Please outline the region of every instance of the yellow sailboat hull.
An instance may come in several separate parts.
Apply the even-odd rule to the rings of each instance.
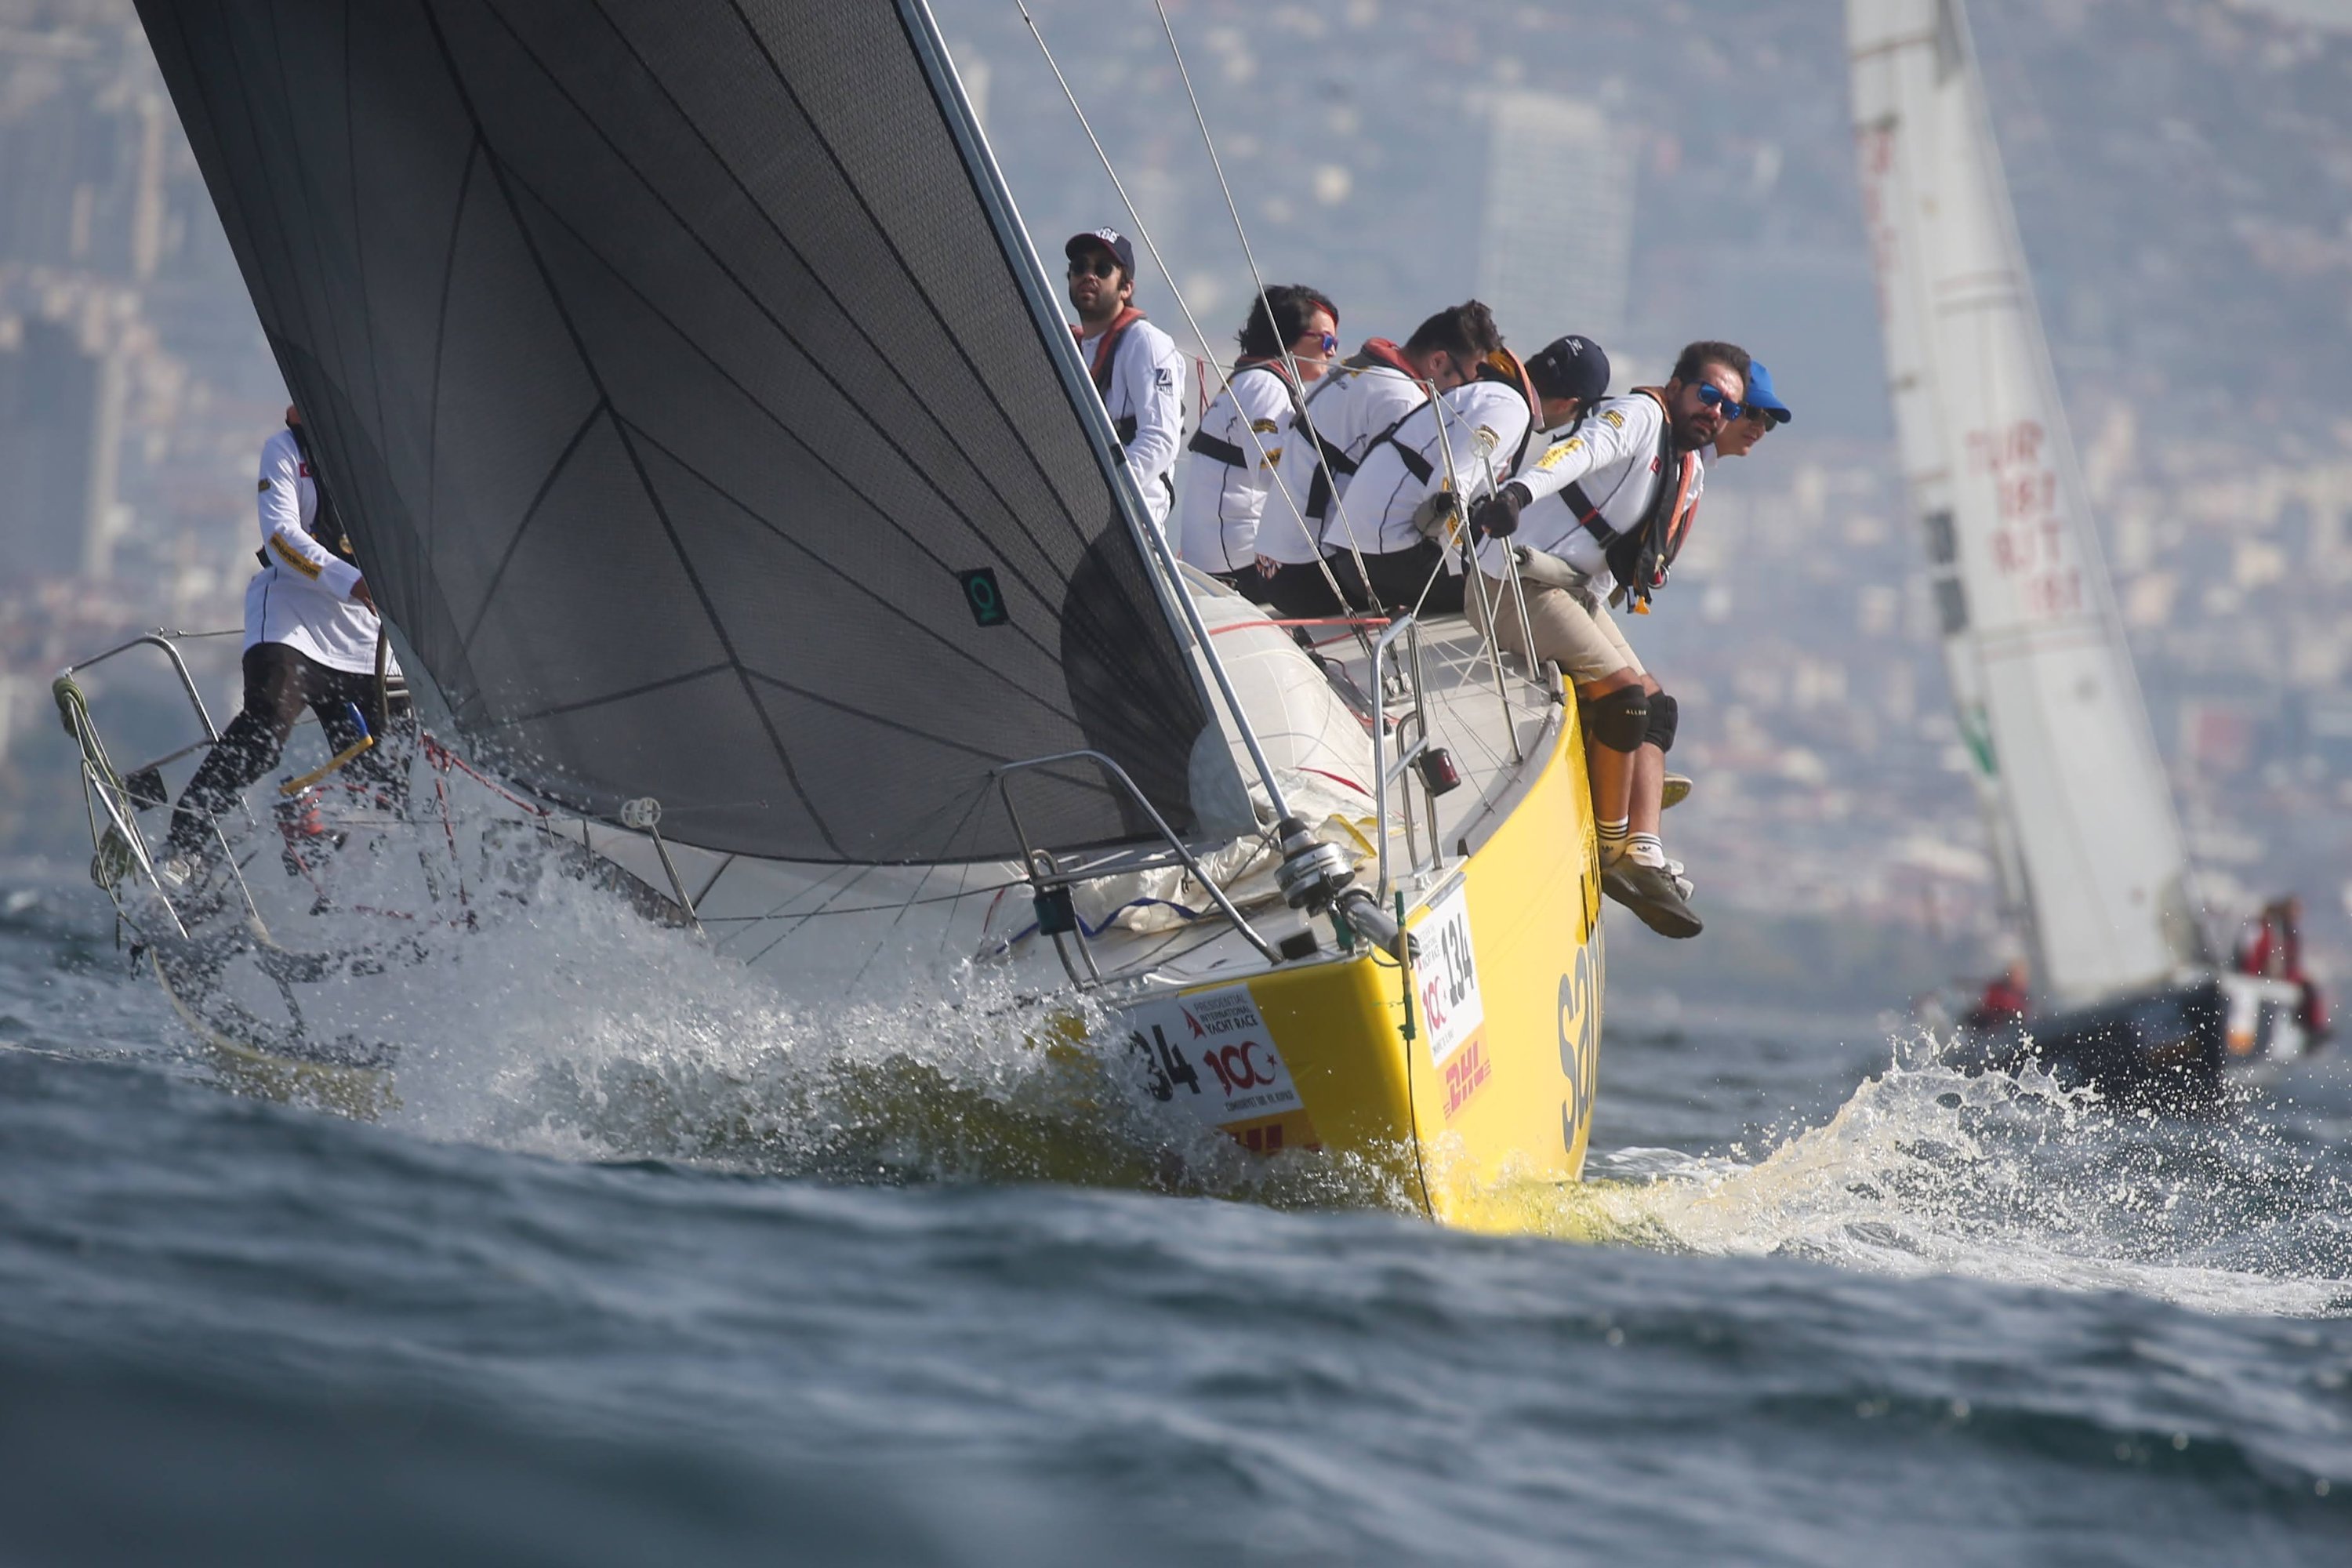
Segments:
[[[1270,1152],[1311,1147],[1386,1166],[1433,1219],[1477,1228],[1520,1229],[1529,1204],[1581,1175],[1597,1082],[1604,968],[1596,845],[1580,742],[1570,707],[1529,789],[1502,825],[1407,915],[1421,952],[1410,966],[1377,951],[1276,970],[1238,983],[1189,988],[1127,1013],[1145,1058],[1192,1074],[1176,1097],[1199,1099],[1204,1116],[1248,1146]]]
[[[1522,773],[1527,782],[1493,828],[1410,902],[1405,919],[1419,951],[1408,964],[1373,947],[1179,988],[1116,1007],[1129,1049],[1139,1049],[1163,1098],[1183,1102],[1246,1148],[1269,1152],[1315,1149],[1352,1162],[1438,1222],[1487,1230],[1557,1229],[1560,1188],[1580,1180],[1598,1079],[1604,970],[1596,838],[1573,703]],[[179,992],[157,952],[153,962],[167,994],[233,1086],[245,1092],[372,1119],[399,1104],[390,1070],[289,1058],[230,1033]],[[1049,1048],[1076,1049],[1087,1028],[1076,1014],[1059,1019],[1039,1040]]]

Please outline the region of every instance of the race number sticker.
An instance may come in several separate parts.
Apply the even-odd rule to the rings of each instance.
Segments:
[[[1465,888],[1459,883],[1433,908],[1430,917],[1414,930],[1419,940],[1420,958],[1414,973],[1415,987],[1433,1066],[1443,1067],[1450,1056],[1478,1031],[1484,1021],[1483,1004],[1475,967]]]
[[[1303,1109],[1290,1075],[1245,985],[1235,985],[1141,1004],[1122,1014],[1126,1048],[1137,1060],[1155,1098],[1183,1101],[1213,1127]]]

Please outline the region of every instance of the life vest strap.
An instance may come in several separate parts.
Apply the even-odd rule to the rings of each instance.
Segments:
[[[1124,308],[1113,320],[1096,346],[1090,367],[1090,374],[1099,395],[1108,400],[1111,389],[1111,374],[1118,347],[1129,327],[1145,316],[1143,311],[1130,305]],[[1073,324],[1072,331],[1080,342],[1085,342],[1083,326]],[[1123,441],[1132,439],[1131,433],[1121,437]]]
[[[1605,546],[1614,543],[1631,531],[1639,531],[1641,523],[1633,530],[1620,531],[1608,523],[1597,504],[1593,502],[1580,482],[1571,482],[1559,492],[1581,524]],[[1654,389],[1643,387],[1633,389],[1658,403],[1661,410],[1662,425],[1655,456],[1661,462],[1660,483],[1662,488],[1669,482],[1663,471],[1663,459],[1672,447],[1671,416],[1662,395]],[[1651,511],[1656,511],[1658,499],[1654,496]],[[1679,506],[1679,497],[1674,504]]]
[[[1253,467],[1253,460],[1242,447],[1210,435],[1205,429],[1198,429],[1188,444],[1188,450],[1210,457],[1230,468],[1247,469]],[[1246,371],[1264,371],[1276,376],[1289,395],[1294,407],[1297,405],[1297,389],[1281,361],[1261,358],[1252,358],[1237,362],[1234,374],[1234,380]]]
[[[1251,467],[1250,459],[1239,446],[1215,437],[1204,430],[1197,430],[1188,443],[1188,450],[1212,458],[1229,468],[1244,468]]]
[[[1314,432],[1322,460],[1311,480],[1304,511],[1307,519],[1320,523],[1328,514],[1335,498],[1334,477],[1352,477],[1378,447],[1384,443],[1392,444],[1396,429],[1421,405],[1417,405],[1367,442],[1362,458],[1349,458],[1343,449]],[[1360,352],[1342,362],[1345,367],[1361,371],[1377,365],[1393,370],[1418,384],[1421,375],[1391,340],[1368,339]],[[1424,458],[1399,445],[1399,455],[1418,483],[1426,483],[1433,468]],[[1308,426],[1303,413],[1293,421],[1294,427],[1306,431]]]
[[[1426,484],[1435,468],[1431,461],[1395,439],[1397,432],[1404,422],[1429,404],[1426,400],[1401,416],[1367,443],[1363,458],[1358,465],[1370,460],[1374,451],[1383,445],[1389,445],[1396,450],[1403,465],[1417,484]]]
[[[1393,342],[1384,339],[1375,338],[1367,340],[1359,354],[1351,357],[1347,363],[1359,368],[1368,368],[1374,363],[1386,366],[1417,382],[1422,379],[1420,374]]]
[[[1621,535],[1606,522],[1598,506],[1593,503],[1580,483],[1572,481],[1560,491],[1563,500],[1583,526],[1605,545],[1613,542]]]

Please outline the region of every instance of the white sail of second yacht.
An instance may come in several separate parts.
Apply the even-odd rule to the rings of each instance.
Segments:
[[[1885,318],[1890,379],[1906,473],[1927,537],[1963,733],[1979,753],[1996,852],[2029,913],[2042,994],[2059,1004],[2091,1001],[2156,983],[2203,955],[2187,852],[2140,698],[2052,372],[1959,0],[1848,0],[1854,121]]]

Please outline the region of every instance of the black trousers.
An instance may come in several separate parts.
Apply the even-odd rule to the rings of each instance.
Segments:
[[[197,770],[174,809],[166,855],[199,854],[206,847],[215,817],[233,806],[244,790],[278,763],[289,733],[306,705],[317,713],[328,745],[337,754],[357,742],[362,734],[350,710],[356,707],[378,739],[377,745],[348,764],[353,775],[390,786],[398,775],[383,749],[389,739],[385,715],[377,711],[376,684],[373,673],[341,671],[316,662],[287,644],[263,642],[245,650],[243,707]]]
[[[1282,565],[1265,584],[1261,600],[1281,618],[1299,619],[1337,616],[1349,614],[1354,607],[1340,602],[1333,594],[1322,565],[1311,563]]]
[[[1462,614],[1466,577],[1444,571],[1442,549],[1433,541],[1424,540],[1412,548],[1388,553],[1366,553],[1362,558],[1364,572],[1358,573],[1355,556],[1343,554],[1329,558],[1339,582],[1359,608],[1411,611],[1418,604],[1422,616]]]
[[[1212,577],[1254,602],[1263,605],[1270,605],[1267,593],[1269,580],[1254,563],[1233,572],[1209,574]]]

